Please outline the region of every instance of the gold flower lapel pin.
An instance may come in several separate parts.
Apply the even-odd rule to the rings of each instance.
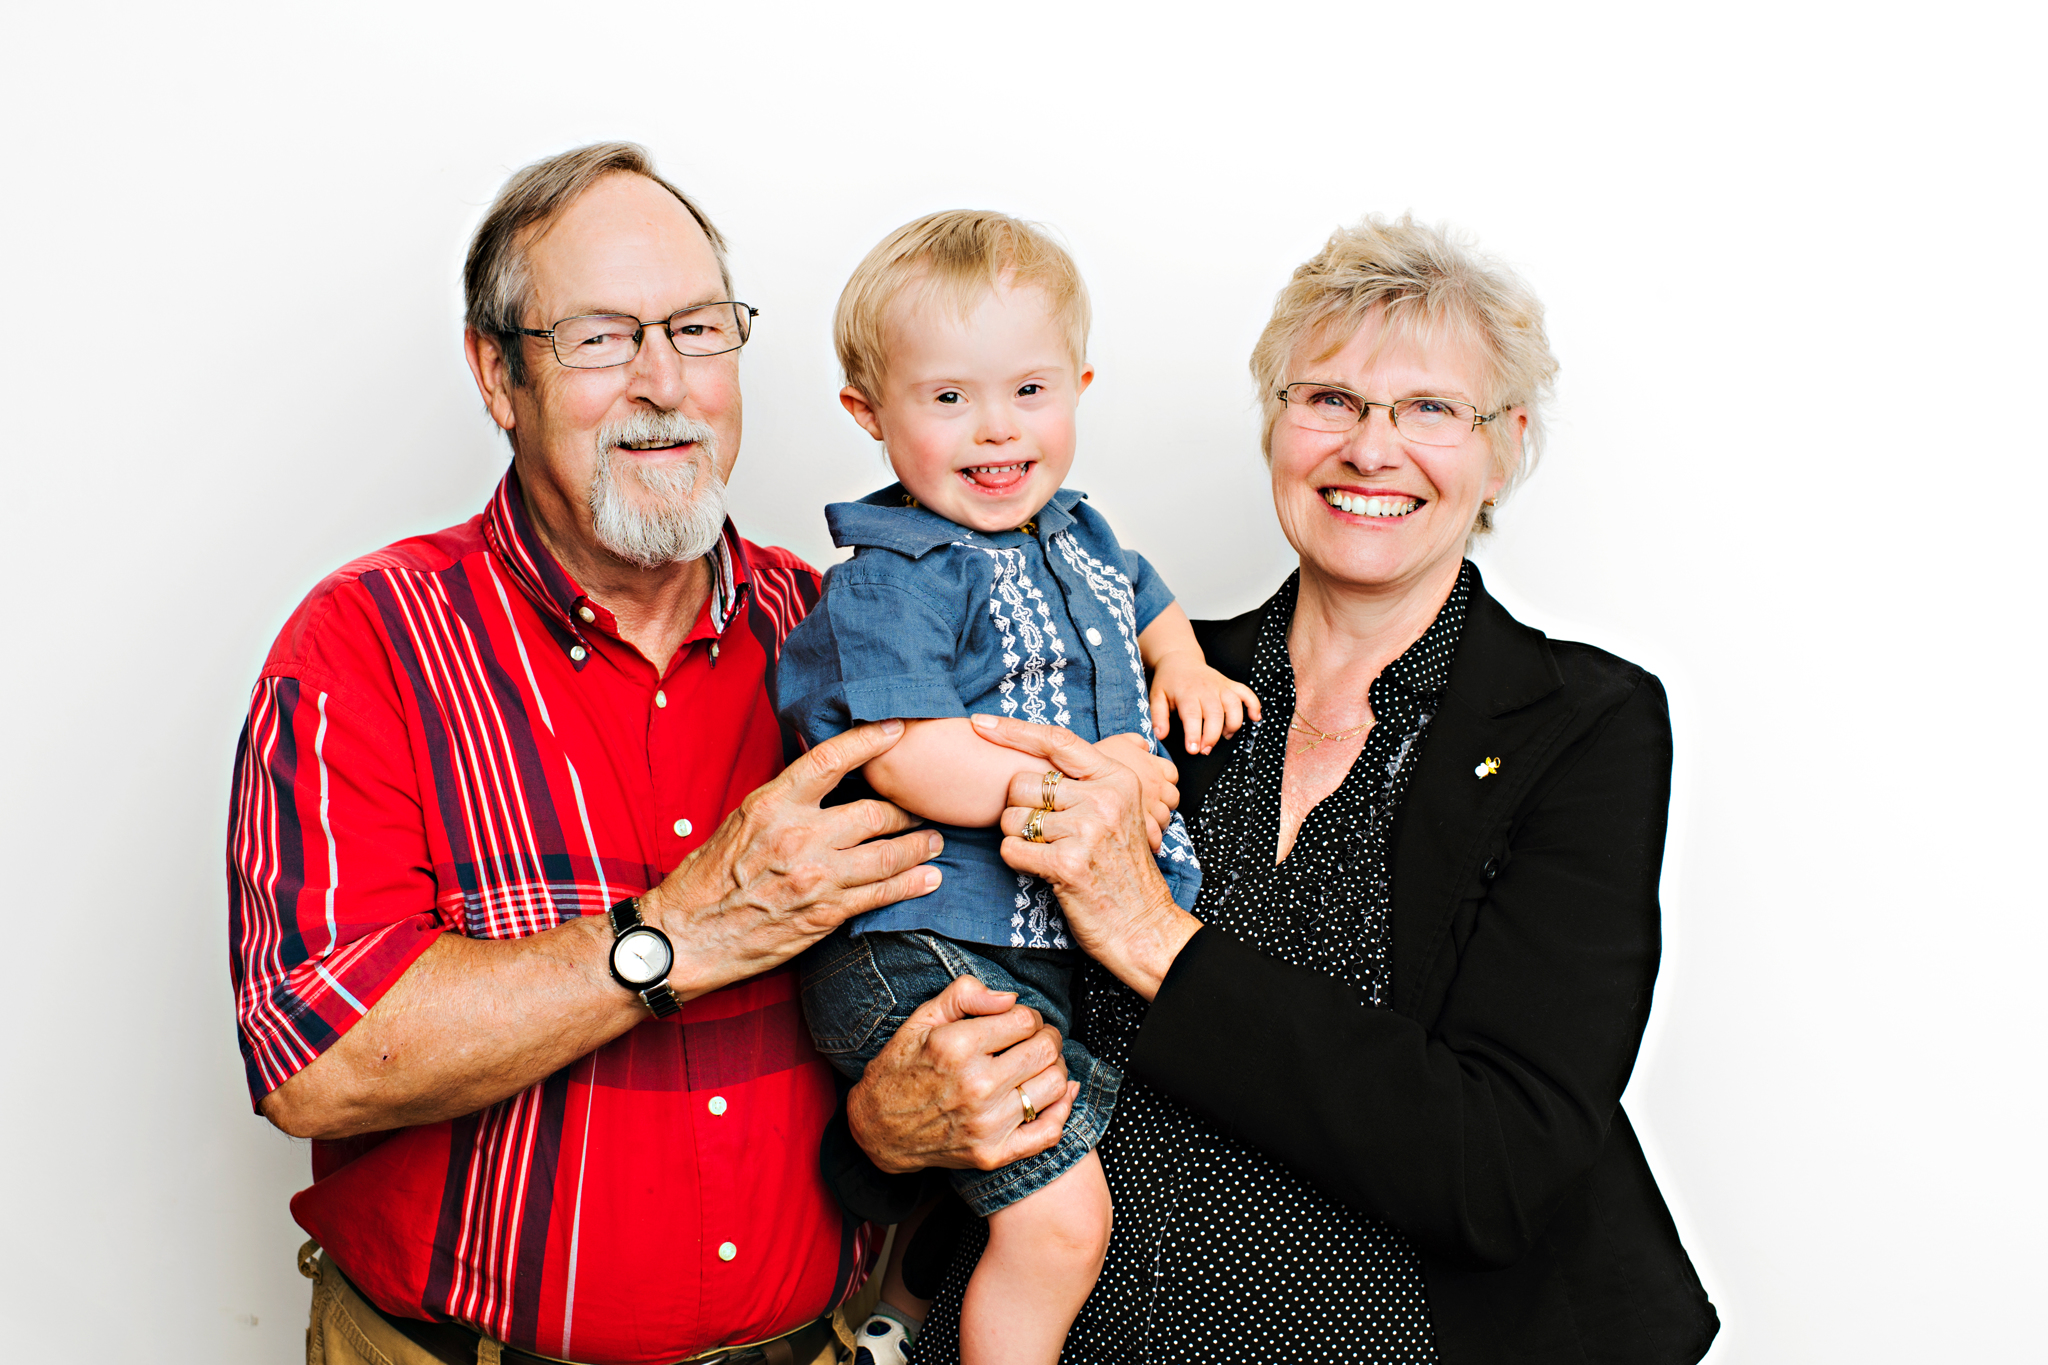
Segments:
[[[1496,757],[1487,757],[1473,769],[1476,778],[1483,779],[1500,771],[1502,764],[1501,758]]]

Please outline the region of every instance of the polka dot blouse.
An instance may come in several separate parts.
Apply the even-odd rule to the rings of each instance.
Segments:
[[[1418,1365],[1437,1360],[1418,1256],[1398,1231],[1329,1201],[1282,1163],[1218,1131],[1127,1069],[1146,1004],[1091,963],[1081,1035],[1101,1056],[1127,1070],[1114,1122],[1100,1149],[1115,1203],[1112,1242],[1102,1277],[1069,1336],[1062,1360],[1079,1365],[1306,1361]],[[1265,720],[1244,730],[1191,827],[1206,873],[1196,916],[1267,954],[1351,983],[1365,1006],[1383,1008],[1391,985],[1390,833],[1428,725],[1446,685],[1474,579],[1468,563],[1431,628],[1372,683],[1369,695],[1376,722],[1344,782],[1309,814],[1286,861],[1276,865],[1284,758],[1294,705],[1293,671],[1286,644],[1298,585],[1292,577],[1270,601],[1255,652],[1251,684],[1262,699]],[[958,1302],[986,1234],[972,1221],[912,1358],[918,1362],[956,1362]]]

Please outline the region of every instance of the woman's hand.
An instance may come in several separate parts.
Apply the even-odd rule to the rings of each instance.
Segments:
[[[1150,852],[1141,784],[1135,772],[1064,729],[980,714],[972,721],[985,738],[1042,758],[1064,775],[1053,791],[1053,808],[1039,815],[1040,843],[1020,837],[1033,811],[1041,807],[1044,785],[1040,774],[1022,774],[1012,780],[1008,807],[1001,818],[1003,858],[1014,869],[1043,877],[1057,893],[1069,928],[1082,948],[1145,999],[1152,999],[1180,950],[1201,924],[1175,904]]]

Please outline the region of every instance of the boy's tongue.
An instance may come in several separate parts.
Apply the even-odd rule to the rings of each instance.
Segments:
[[[1013,487],[1027,476],[1029,468],[1028,461],[1008,465],[973,467],[961,471],[962,475],[976,486],[993,491]]]

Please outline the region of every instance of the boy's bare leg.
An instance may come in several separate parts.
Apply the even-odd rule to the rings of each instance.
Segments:
[[[990,1239],[965,1292],[960,1325],[962,1365],[1056,1365],[1069,1328],[1100,1273],[1109,1238],[1112,1207],[1099,1157],[1092,1150],[1084,1159],[1048,1185],[988,1217]]]

